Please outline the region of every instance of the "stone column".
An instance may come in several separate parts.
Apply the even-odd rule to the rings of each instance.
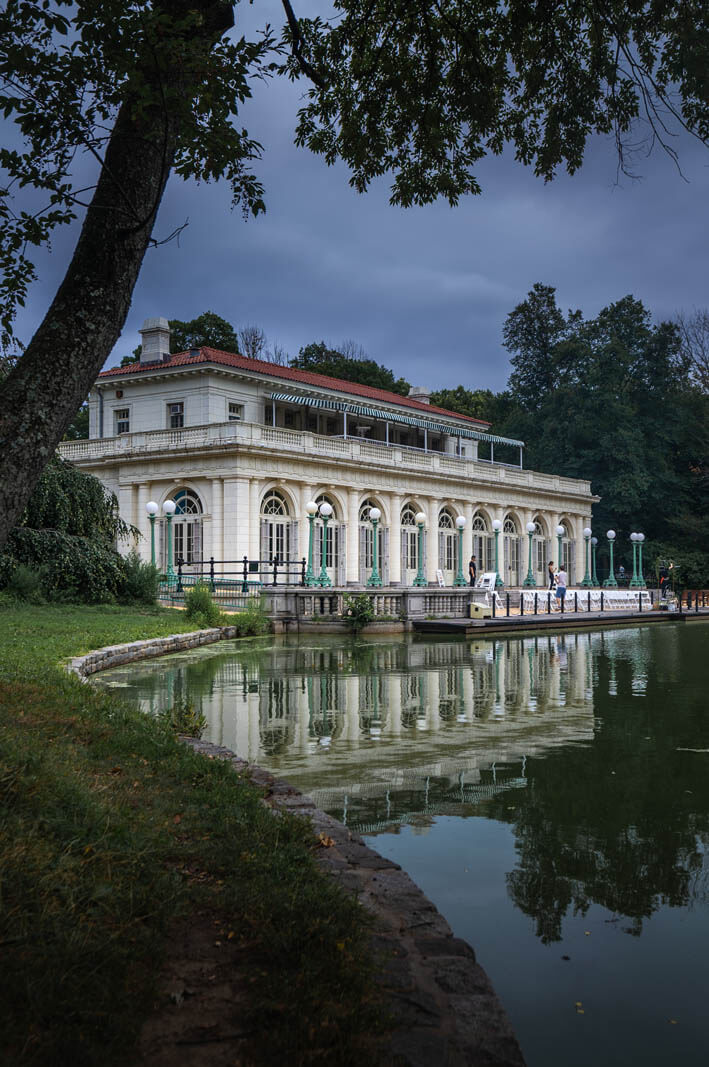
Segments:
[[[575,575],[570,577],[574,584],[580,586],[583,580],[585,572],[585,556],[586,546],[583,534],[585,523],[584,516],[578,515],[574,517],[573,523],[576,546]]]
[[[135,519],[133,505],[133,484],[119,486],[118,492],[119,512],[122,519],[129,524],[135,524]],[[133,546],[132,538],[130,535],[125,538],[118,538],[118,551],[123,555],[127,555],[130,550]]]
[[[391,585],[397,586],[401,584],[401,496],[393,493],[389,498],[390,517],[389,530],[389,581]]]
[[[429,498],[426,502],[427,518],[427,543],[425,567],[426,578],[429,583],[437,584],[436,572],[439,567],[438,550],[438,516],[440,505],[438,498]]]
[[[260,483],[259,479],[252,478],[249,483],[248,528],[248,555],[250,560],[256,560],[260,559],[260,520],[259,509]]]
[[[209,555],[220,561],[224,559],[224,526],[223,485],[221,478],[211,478],[211,542]]]
[[[151,558],[151,548],[150,521],[147,514],[146,506],[150,498],[150,483],[139,483],[138,488],[137,515],[135,524],[138,528],[142,536],[138,541],[137,548],[142,560],[149,562]]]
[[[466,520],[463,543],[463,574],[469,582],[468,567],[468,563],[472,553],[473,538],[472,525],[474,510],[473,504],[467,501],[463,503],[463,515]],[[478,572],[482,571],[481,560],[477,560]]]
[[[359,490],[349,489],[347,495],[347,513],[345,517],[346,527],[346,581],[348,586],[355,586],[359,584],[359,519],[358,512]]]
[[[244,555],[248,555],[249,544],[248,540],[249,532],[248,512],[249,508],[248,478],[223,479],[223,537],[222,548],[224,559],[241,562]],[[232,563],[227,569],[233,570],[236,565]]]

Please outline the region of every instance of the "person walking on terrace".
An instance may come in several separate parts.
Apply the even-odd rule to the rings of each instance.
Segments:
[[[471,587],[475,587],[477,574],[476,559],[474,555],[472,555],[469,564],[469,583]]]

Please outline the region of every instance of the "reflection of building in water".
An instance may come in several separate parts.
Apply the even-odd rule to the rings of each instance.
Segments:
[[[591,739],[593,732],[593,688],[642,696],[645,691],[651,650],[646,630],[619,631],[474,641],[393,640],[376,645],[360,642],[338,645],[316,638],[307,643],[284,641],[234,652],[222,646],[105,673],[103,682],[131,686],[148,711],[188,698],[208,717],[207,739],[226,746],[250,760],[263,763],[312,792],[330,809],[341,809],[344,797],[372,798],[403,790],[410,794],[413,811],[431,810],[417,805],[412,797],[433,781],[443,804],[461,773],[465,788],[500,788],[503,780],[486,781],[491,768],[514,764],[550,747]],[[475,802],[471,792],[461,803]]]

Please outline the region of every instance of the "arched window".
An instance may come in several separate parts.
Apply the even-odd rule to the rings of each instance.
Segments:
[[[183,565],[190,565],[200,559],[202,554],[202,517],[203,509],[200,499],[194,491],[188,488],[182,488],[171,495],[177,507],[172,520],[173,532],[173,548],[174,560],[176,564],[181,560]],[[166,554],[166,545],[164,540]]]
[[[534,520],[533,547],[533,565],[536,572],[536,579],[538,583],[546,584],[547,554],[546,533],[541,521],[537,516]]]
[[[404,507],[401,514],[401,523],[402,527],[416,527],[416,520],[415,518],[416,512],[412,505],[409,504]]]
[[[323,503],[328,503],[332,508],[332,513],[328,522],[327,548],[325,566],[331,581],[336,585],[344,581],[344,569],[345,551],[344,530],[339,521],[339,508],[334,498],[322,492],[314,498],[319,507]],[[317,521],[315,530],[314,561],[316,572],[321,569],[324,540],[324,523]]]
[[[261,558],[264,562],[276,559],[280,561],[291,559],[297,555],[296,532],[297,524],[290,522],[290,511],[287,500],[282,493],[274,489],[266,494],[261,505]]]
[[[440,512],[438,525],[440,529],[454,529],[455,525],[453,517],[447,509],[444,509]]]
[[[513,517],[508,515],[503,522],[502,536],[503,544],[503,580],[507,586],[518,586],[521,581],[521,556],[518,532],[516,522]]]
[[[445,508],[440,511],[438,522],[439,550],[439,569],[444,572],[444,576],[447,584],[452,584],[453,576],[457,563],[458,541],[454,519],[450,511]]]
[[[576,547],[572,532],[567,521],[562,519],[559,524],[563,529],[561,544],[561,564],[563,568],[567,573],[570,584],[574,584]]]
[[[195,493],[189,489],[183,488],[174,494],[173,499],[176,505],[175,518],[179,516],[201,514],[202,510],[201,502]]]
[[[479,512],[474,516],[472,523],[472,552],[476,559],[478,571],[489,572],[494,569],[494,553],[493,540],[485,516]]]
[[[404,585],[410,584],[417,570],[418,564],[418,532],[416,526],[416,519],[417,509],[414,503],[408,503],[401,511],[401,557],[402,581]]]
[[[366,499],[361,505],[359,511],[359,523],[366,523],[370,522],[370,510],[373,508],[378,506],[375,501],[371,499]]]
[[[289,516],[289,510],[287,502],[283,495],[277,491],[274,490],[267,494],[262,503],[261,514],[264,516],[276,516],[285,517]]]

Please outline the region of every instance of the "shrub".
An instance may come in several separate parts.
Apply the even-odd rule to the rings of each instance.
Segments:
[[[246,609],[229,618],[228,623],[236,628],[239,637],[264,634],[268,632],[270,627],[268,618],[260,601],[252,600]]]
[[[157,717],[159,721],[174,733],[200,739],[207,725],[207,719],[201,711],[197,711],[192,703],[186,699],[178,699],[171,708],[167,708],[160,712]]]
[[[18,565],[22,565],[42,574],[43,591],[48,599],[81,601],[91,603],[109,602],[115,599],[124,575],[124,562],[115,550],[103,542],[52,530],[35,530],[23,527],[13,529],[8,539],[4,556],[0,560],[0,579],[7,588]]]
[[[201,627],[216,627],[224,624],[224,618],[219,607],[214,601],[209,587],[206,583],[200,582],[186,592],[184,600],[185,604],[185,613],[187,618],[193,620]]]
[[[23,564],[19,564],[10,572],[5,589],[10,598],[36,604],[43,602],[42,589],[45,571],[32,568]]]
[[[375,618],[375,614],[371,599],[365,594],[361,594],[355,597],[346,595],[344,599],[343,618],[346,623],[354,633],[358,633],[369,623]]]
[[[119,590],[120,599],[129,602],[136,602],[150,605],[156,602],[160,577],[160,572],[153,564],[142,560],[134,548],[123,561],[123,578]]]

